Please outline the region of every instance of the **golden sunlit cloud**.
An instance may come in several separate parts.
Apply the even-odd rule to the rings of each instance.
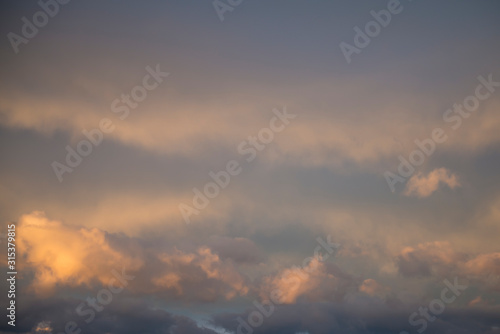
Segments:
[[[40,293],[49,292],[54,289],[56,285],[66,285],[70,286],[89,285],[96,280],[106,285],[112,277],[112,270],[125,267],[132,271],[141,267],[143,263],[140,259],[120,253],[110,245],[105,232],[96,228],[91,229],[70,227],[60,222],[48,219],[43,212],[37,211],[21,217],[18,224],[18,250],[20,255],[24,257],[26,265],[34,269],[35,275],[32,285],[35,291]]]
[[[285,304],[291,304],[296,303],[301,296],[311,300],[326,300],[331,298],[337,290],[342,280],[337,277],[327,269],[325,263],[315,257],[303,268],[284,269],[274,276],[265,278],[264,282],[259,294],[263,300],[268,299],[275,294],[279,295],[279,302]]]

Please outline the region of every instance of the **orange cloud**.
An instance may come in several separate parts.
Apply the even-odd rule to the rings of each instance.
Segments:
[[[435,242],[430,243],[420,244],[416,247],[408,247],[402,250],[397,260],[399,272],[406,276],[425,276],[436,275],[440,277],[446,277],[452,275],[456,275],[481,282],[484,288],[500,289],[500,252],[477,254],[466,254],[460,253],[454,250],[448,242]]]
[[[400,273],[406,276],[428,276],[435,273],[439,275],[445,275],[455,268],[456,264],[465,260],[465,255],[457,253],[448,242],[441,242],[437,241],[420,244],[415,247],[407,247],[402,250],[397,260]]]
[[[67,285],[71,286],[88,285],[95,280],[107,284],[112,277],[112,269],[119,270],[123,267],[133,270],[138,269],[142,264],[141,260],[121,253],[110,245],[105,232],[96,228],[91,229],[70,227],[56,221],[49,220],[43,212],[37,211],[20,218],[17,228],[18,244],[18,252],[25,260],[26,265],[32,268],[36,274],[31,286],[38,293],[50,292],[57,285]]]
[[[485,286],[494,290],[500,291],[500,252],[494,252],[496,253],[481,254],[473,258],[466,262],[463,266],[463,271],[468,275],[475,277],[481,277],[484,285]]]
[[[478,296],[478,297],[472,300],[468,303],[468,306],[474,306],[479,305],[483,303],[483,300],[481,296]]]
[[[404,195],[408,196],[427,197],[436,191],[442,183],[446,184],[449,188],[454,189],[461,186],[461,185],[456,176],[448,170],[444,168],[440,168],[432,171],[427,176],[423,176],[421,172],[413,176],[408,182],[404,191]]]
[[[280,272],[276,276],[266,278],[260,292],[261,299],[268,299],[278,291],[279,299],[280,303],[287,304],[291,304],[296,302],[298,298],[303,296],[309,299],[316,300],[325,300],[335,294],[342,280],[328,270],[327,266],[317,258],[313,258],[304,268],[298,268],[286,269]]]

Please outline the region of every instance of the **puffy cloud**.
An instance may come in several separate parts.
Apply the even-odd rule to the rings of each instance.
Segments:
[[[421,276],[427,276],[448,277],[452,275],[456,275],[481,282],[482,288],[496,290],[500,289],[500,253],[496,252],[479,254],[466,254],[455,251],[453,247],[447,242],[434,242],[421,244],[416,247],[407,247],[399,254],[396,260],[400,274],[408,277]]]
[[[330,263],[322,262],[319,258],[315,257],[303,267],[294,267],[285,269],[279,272],[274,276],[266,277],[260,290],[260,297],[264,300],[279,296],[280,303],[285,304],[291,304],[295,303],[300,299],[305,299],[314,301],[323,300],[332,300],[342,295],[346,287],[352,284],[351,277],[341,272],[339,268]]]
[[[477,274],[487,274],[500,275],[500,252],[495,252],[497,253],[481,254],[474,258],[466,262],[465,265],[466,270],[470,273]]]
[[[35,276],[29,284],[38,294],[51,294],[56,288],[65,286],[89,288],[96,284],[106,285],[115,277],[113,271],[132,273],[142,267],[141,275],[136,275],[127,288],[135,294],[152,293],[177,299],[204,301],[213,301],[220,298],[231,299],[239,295],[245,295],[250,291],[245,277],[241,275],[235,266],[235,261],[229,257],[224,259],[207,246],[198,247],[194,252],[181,251],[176,248],[167,252],[162,245],[145,243],[119,234],[111,234],[96,228],[73,227],[58,221],[51,220],[41,211],[21,216],[17,225],[18,251],[24,261],[19,261],[25,270],[32,270]],[[228,243],[230,247],[241,244],[252,248],[253,243],[246,239],[236,239]],[[228,240],[224,240],[220,245],[225,246]]]
[[[67,285],[71,286],[88,285],[95,281],[107,284],[112,277],[112,269],[119,270],[124,267],[130,270],[135,270],[142,266],[142,262],[139,258],[124,253],[111,244],[107,233],[96,228],[89,229],[68,226],[58,221],[49,220],[43,212],[38,211],[21,217],[17,226],[18,246],[18,252],[23,258],[25,264],[33,269],[36,275],[31,285],[36,292],[48,292],[58,285]]]
[[[403,249],[397,258],[397,264],[399,268],[399,272],[405,276],[429,276],[437,272],[442,274],[449,272],[454,268],[457,261],[463,261],[466,255],[456,253],[449,243],[445,242],[430,242],[421,244],[415,247],[407,247]]]
[[[194,253],[187,253],[177,250],[171,253],[164,253],[158,256],[163,265],[161,274],[152,278],[152,283],[161,290],[173,291],[177,298],[202,300],[207,301],[213,301],[222,296],[226,299],[231,299],[238,295],[246,295],[249,289],[243,276],[229,263],[223,261],[207,247],[201,247]]]
[[[496,252],[494,253],[480,254],[466,262],[461,266],[463,271],[468,275],[473,278],[480,279],[485,289],[489,289],[497,291],[500,291],[500,252]]]
[[[433,193],[439,188],[440,184],[444,184],[453,189],[461,186],[461,185],[456,176],[448,170],[444,168],[440,168],[432,171],[426,176],[422,175],[422,173],[419,173],[413,176],[408,182],[404,191],[404,195],[408,196],[427,197]]]

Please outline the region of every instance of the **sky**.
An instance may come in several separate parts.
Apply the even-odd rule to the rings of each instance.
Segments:
[[[9,279],[2,282],[0,333],[29,333],[280,334],[411,334],[415,333],[500,334],[500,26],[498,1],[373,0],[369,1],[229,0],[129,1],[30,0],[1,3],[0,84],[0,219],[1,269]]]

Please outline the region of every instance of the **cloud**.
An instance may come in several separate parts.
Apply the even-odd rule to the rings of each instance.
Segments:
[[[19,254],[23,259],[22,264],[25,270],[32,270],[35,276],[30,283],[31,288],[38,294],[49,294],[64,286],[90,288],[95,284],[107,285],[114,276],[113,270],[129,273],[142,269],[141,274],[130,282],[127,289],[137,294],[152,293],[176,299],[204,301],[213,301],[221,297],[228,299],[247,294],[249,290],[246,278],[238,272],[234,261],[229,257],[222,259],[213,250],[206,246],[197,247],[196,251],[181,251],[171,246],[167,247],[169,251],[164,250],[164,246],[156,244],[151,245],[143,240],[135,240],[121,234],[111,234],[96,228],[73,227],[58,221],[50,220],[43,212],[37,211],[20,217],[17,228]],[[215,237],[211,239],[225,251],[229,251],[228,247],[244,245],[252,249],[253,243],[246,239],[227,240]]]
[[[469,306],[474,306],[479,305],[483,303],[483,300],[481,296],[479,296],[475,298],[468,303]]]
[[[301,268],[295,267],[284,269],[273,276],[265,277],[259,294],[262,300],[267,300],[277,292],[279,296],[280,303],[285,304],[291,304],[295,303],[300,299],[305,299],[310,301],[329,300],[333,300],[340,297],[343,293],[345,289],[353,283],[353,279],[348,275],[342,273],[340,269],[331,263],[321,262],[316,256],[309,261],[307,265]]]
[[[421,244],[415,247],[408,247],[402,250],[396,260],[399,272],[404,276],[409,277],[425,277],[431,276],[443,278],[454,276],[465,277],[476,281],[480,283],[482,288],[488,290],[500,290],[500,252],[476,254],[468,254],[457,252],[448,242],[433,242]]]
[[[296,304],[276,306],[273,313],[269,317],[265,317],[261,326],[252,328],[254,334],[317,333],[321,334],[334,333],[368,334],[399,333],[405,330],[411,333],[415,332],[418,328],[410,326],[408,318],[419,306],[411,307],[381,305],[366,307],[355,305],[348,305],[333,303],[300,303]],[[442,315],[434,322],[428,326],[425,333],[432,334],[452,333],[457,334],[499,334],[498,321],[498,309],[489,310],[478,308],[473,310],[460,308],[451,308],[446,310],[446,316]],[[245,320],[249,319],[251,311],[238,314],[223,314],[215,316],[214,323],[230,332],[236,332],[239,324],[238,318]]]
[[[390,292],[389,288],[384,286],[375,280],[373,279],[365,279],[359,288],[359,291],[363,292],[373,297],[373,296],[377,296],[381,298],[383,298]]]
[[[48,334],[53,332],[53,330],[51,326],[51,323],[47,321],[40,321],[36,326],[30,333],[31,334],[39,334],[46,333]]]
[[[89,285],[93,282],[97,281],[104,284],[109,282],[112,277],[112,269],[119,270],[123,267],[133,271],[144,265],[139,258],[122,252],[111,245],[109,237],[106,232],[95,228],[91,229],[67,226],[60,222],[48,219],[43,212],[37,211],[30,214],[24,215],[20,218],[17,228],[18,242],[18,252],[23,258],[25,263],[34,270],[35,274],[32,286],[37,293],[49,292],[54,289],[56,285],[66,285],[70,286]]]
[[[75,50],[67,50],[72,55],[64,63],[42,56],[5,79],[6,84],[0,88],[0,124],[9,128],[30,130],[49,135],[62,131],[72,136],[73,142],[82,137],[82,130],[96,128],[103,117],[110,118],[117,128],[105,137],[121,144],[162,155],[179,155],[198,160],[207,156],[206,152],[215,152],[213,148],[235,150],[239,142],[268,124],[272,108],[288,105],[291,112],[299,114],[307,111],[307,117],[303,117],[277,136],[273,144],[275,149],[259,154],[260,158],[282,163],[291,161],[308,166],[336,167],[351,163],[363,168],[395,157],[414,148],[413,140],[444,122],[439,118],[428,120],[422,116],[422,108],[441,115],[442,111],[436,108],[436,97],[423,97],[421,92],[405,93],[402,89],[394,95],[396,86],[388,92],[384,85],[377,85],[381,78],[371,75],[334,81],[317,78],[302,78],[304,84],[299,87],[285,79],[279,81],[280,90],[258,82],[237,83],[247,95],[232,94],[234,87],[226,87],[234,80],[233,71],[229,71],[225,62],[222,69],[215,67],[193,75],[193,63],[181,56],[176,64],[173,59],[162,65],[165,72],[174,67],[182,69],[177,71],[133,110],[128,119],[120,120],[111,110],[111,103],[140,81],[147,63],[137,66],[137,56],[130,55],[119,62],[102,55],[100,61],[111,65],[96,72],[94,61],[90,66]],[[500,142],[500,134],[495,130],[500,122],[496,109],[498,104],[491,100],[484,115],[466,120],[472,127],[460,129],[461,136],[444,144],[443,148],[454,150],[461,148],[470,152]],[[176,91],[185,85],[193,85],[192,75],[196,78],[196,88],[204,93],[194,100],[191,94],[181,94]],[[25,80],[30,80],[33,87],[43,88],[36,94],[26,94],[24,86]],[[219,80],[217,86],[209,79],[217,74]],[[223,103],[219,97],[222,90],[226,95]]]
[[[222,296],[226,299],[231,299],[239,295],[246,295],[249,290],[244,277],[236,270],[232,264],[221,260],[218,255],[212,252],[212,250],[206,247],[200,247],[196,252],[190,253],[177,250],[173,252],[160,254],[159,258],[162,263],[161,274],[152,278],[152,283],[161,290],[166,290],[172,292],[175,297],[190,300],[214,301]]]
[[[188,316],[176,315],[164,310],[133,299],[123,299],[118,302],[114,302],[106,306],[101,312],[97,312],[94,320],[87,324],[83,318],[76,313],[76,307],[85,300],[70,298],[55,297],[50,299],[22,299],[23,308],[18,310],[15,328],[4,323],[0,324],[0,333],[23,333],[27,334],[60,333],[66,332],[65,326],[69,322],[75,322],[77,327],[76,331],[92,334],[113,333],[131,334],[136,333],[177,334],[217,334],[212,330],[202,326]]]
[[[473,258],[463,264],[462,270],[468,275],[476,279],[480,279],[482,283],[484,288],[489,290],[500,291],[500,252],[496,252],[494,253],[480,254]]]
[[[444,168],[440,168],[432,171],[427,176],[423,176],[421,172],[413,176],[408,182],[404,191],[404,195],[409,196],[416,196],[421,198],[430,196],[433,193],[439,188],[440,184],[446,184],[449,188],[454,189],[461,186],[461,185],[456,176],[448,170]]]
[[[451,271],[459,261],[464,261],[465,255],[456,253],[448,242],[429,242],[417,245],[416,247],[405,247],[398,256],[396,260],[400,273],[407,277],[416,276],[429,276],[435,274],[445,275]]]

